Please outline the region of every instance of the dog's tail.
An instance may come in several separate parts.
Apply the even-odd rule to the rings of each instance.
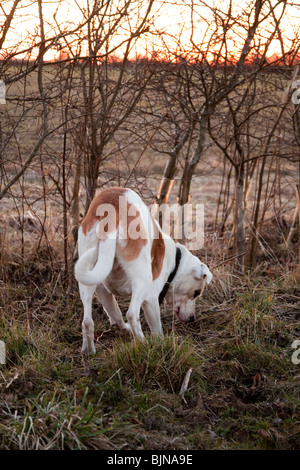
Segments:
[[[75,265],[75,277],[78,282],[88,286],[102,283],[110,273],[112,269],[116,251],[116,237],[110,237],[105,240],[100,240],[98,246],[90,249],[81,255]]]

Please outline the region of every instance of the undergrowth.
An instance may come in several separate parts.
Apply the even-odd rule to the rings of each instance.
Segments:
[[[6,343],[7,355],[6,365],[0,365],[0,449],[294,449],[299,448],[299,365],[292,363],[292,342],[299,337],[299,308],[300,290],[292,272],[282,273],[270,278],[257,270],[254,276],[239,277],[223,267],[215,270],[215,278],[197,305],[197,320],[187,326],[174,319],[171,311],[164,306],[161,313],[165,338],[152,338],[142,316],[142,324],[147,340],[137,342],[110,329],[108,320],[95,298],[94,307],[96,355],[86,359],[80,353],[82,308],[76,285],[66,290],[60,275],[59,265],[49,274],[44,261],[41,272],[37,262],[29,259],[21,266],[5,267],[0,286],[0,304],[1,308],[0,337]],[[179,394],[188,371],[191,375],[184,394]],[[124,299],[120,299],[121,310],[125,313],[128,305]]]

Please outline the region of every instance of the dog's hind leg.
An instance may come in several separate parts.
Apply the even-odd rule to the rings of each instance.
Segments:
[[[83,304],[84,310],[84,317],[82,323],[82,331],[83,337],[82,352],[87,355],[91,354],[95,354],[94,337],[94,322],[92,318],[92,300],[96,289],[96,285],[92,286],[86,286],[79,283],[80,295]]]
[[[137,283],[133,283],[132,290],[132,295],[130,304],[128,310],[126,314],[127,319],[131,327],[133,335],[137,338],[141,339],[145,338],[144,337],[141,326],[140,317],[140,312],[141,306],[145,297],[144,286]]]
[[[126,330],[131,332],[131,328],[129,324],[124,322],[122,315],[117,302],[113,294],[108,291],[103,284],[99,284],[96,289],[99,300],[101,303],[110,320],[111,326],[115,325],[121,330]]]

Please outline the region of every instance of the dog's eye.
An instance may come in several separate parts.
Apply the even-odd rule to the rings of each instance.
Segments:
[[[194,293],[193,297],[194,299],[200,295],[200,290],[196,290]]]

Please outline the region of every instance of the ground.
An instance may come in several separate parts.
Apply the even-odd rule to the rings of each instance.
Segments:
[[[1,336],[6,342],[7,360],[0,370],[0,449],[7,449],[206,449],[299,449],[299,393],[300,365],[292,363],[293,342],[299,338],[300,292],[296,265],[274,264],[262,260],[255,272],[240,277],[227,263],[212,269],[215,278],[197,305],[197,320],[186,326],[174,318],[170,309],[162,307],[164,339],[152,339],[143,319],[143,327],[148,336],[146,342],[137,342],[110,329],[108,320],[95,298],[94,306],[96,353],[94,357],[85,358],[80,354],[82,309],[76,284],[72,285],[67,291],[62,283],[60,266],[52,267],[46,252],[37,254],[23,263],[2,265],[1,298]],[[179,395],[186,373],[191,369],[191,375],[185,394]],[[121,310],[126,313],[127,301],[120,299]]]

